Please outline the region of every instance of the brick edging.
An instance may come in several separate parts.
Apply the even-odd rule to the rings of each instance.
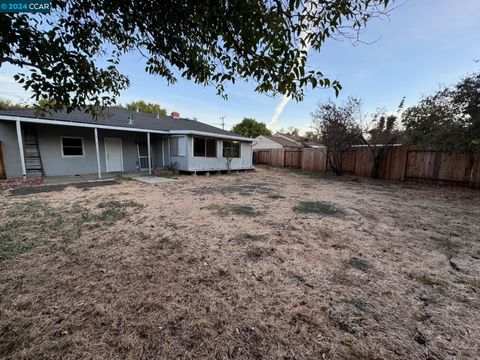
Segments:
[[[16,186],[25,185],[34,186],[39,185],[43,185],[44,181],[43,177],[35,177],[33,178],[25,178],[27,179],[20,178],[0,179],[0,187]]]

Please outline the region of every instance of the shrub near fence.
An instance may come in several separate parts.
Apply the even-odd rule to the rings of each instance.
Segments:
[[[465,153],[451,154],[431,148],[424,148],[402,145],[393,147],[383,162],[380,173],[380,178],[390,180],[421,182],[446,185],[461,186],[468,186],[474,188],[480,188],[480,154]],[[299,149],[295,148],[284,148],[282,149],[254,150],[254,163],[283,167],[299,168],[305,170],[324,172],[329,170],[327,148],[316,149],[308,148]],[[372,153],[368,148],[363,146],[353,148],[345,153],[342,160],[345,173],[366,177],[370,177],[373,161]]]

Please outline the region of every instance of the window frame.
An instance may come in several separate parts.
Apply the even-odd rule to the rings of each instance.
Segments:
[[[179,135],[175,136],[172,136],[168,137],[168,152],[169,156],[178,157],[185,157],[187,154],[186,146],[187,142],[185,136],[183,135]],[[171,143],[172,139],[176,139],[178,143],[177,150],[177,154],[172,154]],[[183,144],[184,146],[183,153],[180,151],[181,147],[180,148],[181,139],[184,139]]]
[[[60,139],[60,146],[62,158],[84,158],[86,157],[85,150],[84,139],[83,137],[67,136],[61,136]],[[81,141],[82,155],[65,155],[64,152],[64,147],[65,149],[64,143],[64,139],[80,139]],[[68,148],[80,148],[77,146],[65,146]]]
[[[238,156],[233,156],[232,159],[234,159],[241,158],[242,154],[241,149],[241,143],[240,141],[230,140],[222,140],[222,156],[223,158],[227,158],[228,157],[224,156],[224,152],[225,148],[229,148],[230,147],[225,147],[225,142],[228,142],[232,144],[238,144]]]
[[[213,158],[218,158],[218,142],[216,138],[197,136],[193,136],[192,139],[192,156],[198,158],[208,158],[212,159]],[[204,144],[204,155],[195,155],[195,139],[198,139],[203,140]],[[215,145],[215,151],[213,156],[209,156],[208,153],[207,141],[213,141]]]

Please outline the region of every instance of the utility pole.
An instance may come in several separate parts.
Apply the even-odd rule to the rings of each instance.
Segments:
[[[225,116],[221,116],[223,117],[220,117],[222,129],[224,130],[225,125],[225,121],[223,120],[227,117]]]

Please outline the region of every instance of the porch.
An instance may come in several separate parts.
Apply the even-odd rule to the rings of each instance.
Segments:
[[[168,137],[162,134],[140,129],[116,129],[99,127],[84,124],[52,125],[30,123],[17,120],[15,124],[15,130],[17,137],[20,169],[22,178],[44,177],[46,184],[71,183],[115,178],[120,174],[126,174],[138,176],[152,174],[153,169],[167,166],[168,162],[166,150],[168,143]]]

